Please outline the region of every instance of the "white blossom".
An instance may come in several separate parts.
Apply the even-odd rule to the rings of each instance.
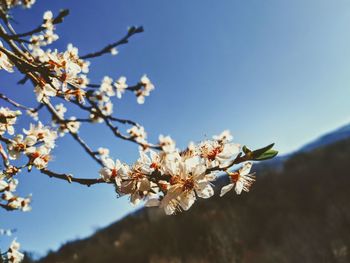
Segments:
[[[98,153],[101,157],[103,159],[108,157],[110,152],[108,148],[99,147],[97,151]]]
[[[120,99],[122,96],[122,95],[128,87],[128,85],[126,83],[126,77],[123,77],[123,76],[119,78],[114,84],[114,85],[116,89],[116,93],[118,98]]]
[[[127,130],[127,131],[131,137],[135,139],[138,143],[142,143],[140,144],[146,143],[147,134],[144,129],[144,127],[137,125],[139,126],[134,126],[131,128]]]
[[[20,244],[15,240],[13,240],[8,251],[6,255],[8,261],[12,263],[20,263],[24,258],[24,254],[23,254],[19,251],[20,247]]]
[[[15,124],[18,116],[22,114],[21,113],[20,111],[13,111],[8,108],[0,107],[0,135],[2,135],[6,132],[11,135],[13,135],[15,130],[14,129],[13,125]]]
[[[105,76],[102,81],[100,88],[100,91],[104,93],[108,96],[110,97],[115,95],[115,93],[113,87],[113,79],[107,76]]]
[[[119,52],[116,48],[112,48],[110,51],[113,56],[117,55]]]
[[[15,136],[7,146],[8,148],[9,158],[12,159],[17,159],[19,158],[21,153],[26,151],[27,148],[33,146],[37,141],[37,137],[32,135],[27,136],[24,138],[25,137],[21,134],[19,134]]]
[[[38,147],[32,147],[28,148],[26,152],[29,157],[32,164],[39,170],[47,167],[48,163],[51,159],[50,152],[48,148],[44,146],[40,146]]]
[[[119,172],[119,171],[123,166],[123,164],[118,159],[114,161],[110,158],[107,158],[103,160],[103,162],[105,166],[100,171],[100,175],[104,181],[108,182],[115,181],[115,183],[119,186],[121,185],[122,177]]]
[[[252,166],[252,162],[248,162],[243,165],[243,166],[239,171],[235,172],[228,172],[229,177],[231,183],[223,187],[221,190],[220,196],[222,196],[232,189],[234,188],[237,194],[241,194],[242,190],[248,192],[251,186],[255,180],[255,178],[253,175],[249,174]]]
[[[199,144],[198,149],[202,158],[206,159],[208,166],[214,167],[215,166],[225,166],[229,160],[230,160],[237,155],[240,151],[240,145],[232,143],[228,143],[223,141],[210,140],[206,140]]]
[[[160,136],[159,134],[159,144],[164,152],[170,153],[175,151],[175,145],[176,145],[174,140],[169,136],[165,136],[161,134]]]
[[[150,95],[150,92],[154,90],[155,88],[153,84],[147,76],[148,75],[143,75],[140,81],[141,86],[142,84],[143,89],[139,89],[135,91],[135,95],[137,96],[137,101],[139,104],[143,104],[145,100],[145,97]]]
[[[38,141],[44,142],[44,147],[48,148],[49,149],[53,149],[55,146],[55,141],[57,138],[57,132],[44,125],[39,121],[37,124],[30,124],[30,126],[28,130],[23,129],[24,134],[31,138],[30,142],[34,140],[35,139],[31,137],[35,137],[37,142]],[[31,146],[34,144],[30,145]]]
[[[211,175],[206,173],[206,167],[199,158],[192,158],[181,162],[176,163],[172,163],[168,168],[169,173],[171,174],[170,187],[160,204],[164,209],[167,214],[172,214],[179,210],[188,210],[192,206],[195,201],[197,196],[201,198],[208,198],[215,194],[210,182],[216,179]]]
[[[48,102],[50,97],[52,97],[56,96],[59,88],[61,84],[59,82],[56,78],[52,78],[51,81],[51,83],[47,83],[45,80],[41,79],[39,83],[36,86],[34,90],[35,94],[36,92],[37,100],[38,102],[45,101],[43,102]]]

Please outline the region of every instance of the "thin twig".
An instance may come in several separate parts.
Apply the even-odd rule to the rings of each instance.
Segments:
[[[10,104],[18,108],[20,108],[24,110],[29,110],[27,111],[35,112],[35,109],[33,108],[28,107],[21,104],[20,104],[4,95],[5,94],[0,93],[0,99],[2,99],[9,103]]]
[[[140,33],[144,31],[142,26],[140,27],[132,27],[129,29],[127,34],[121,39],[120,40],[108,45],[100,50],[100,51],[95,52],[79,57],[82,59],[87,59],[97,57],[107,53],[110,53],[112,49],[120,45],[127,44],[129,40],[129,38],[135,34]]]
[[[89,187],[92,185],[96,184],[107,183],[101,178],[94,179],[84,178],[76,178],[69,174],[61,173],[57,173],[47,169],[41,169],[40,172],[54,178],[65,180],[69,182],[70,183],[74,182],[79,184],[88,186]]]
[[[116,137],[117,137],[124,140],[130,141],[139,145],[144,148],[150,148],[159,150],[161,149],[160,145],[155,145],[147,143],[148,144],[141,143],[135,140],[135,137],[131,136],[126,136],[121,133],[118,128],[118,127],[113,126],[113,125],[106,115],[105,116],[94,102],[88,97],[87,98],[87,99],[92,106],[96,109],[98,116],[102,118],[107,126],[107,127],[111,128],[110,129]]]
[[[68,129],[70,134],[95,161],[102,166],[103,166],[103,164],[102,160],[97,157],[93,150],[90,149],[90,148],[84,141],[77,133],[72,132]],[[54,107],[49,102],[45,102],[47,103],[44,103],[46,107],[49,111],[55,118],[57,120],[60,122],[65,122],[66,120],[60,117],[57,113]]]
[[[18,39],[23,37],[30,36],[34,34],[39,33],[42,31],[46,30],[46,27],[43,27],[42,24],[41,25],[34,29],[30,31],[24,33],[20,33],[12,35],[8,35],[8,37],[11,39]],[[60,12],[52,21],[53,24],[58,24],[62,22],[64,17],[68,15],[69,14],[69,10],[67,9],[63,9],[65,10],[61,10]]]

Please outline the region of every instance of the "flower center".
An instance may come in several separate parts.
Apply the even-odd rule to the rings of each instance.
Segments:
[[[192,178],[188,178],[190,179],[185,179],[183,183],[183,188],[182,186],[183,191],[188,191],[193,189],[194,187],[194,182]]]
[[[236,183],[239,179],[240,177],[240,173],[238,172],[233,172],[235,173],[230,173],[230,177],[232,181],[232,182]]]

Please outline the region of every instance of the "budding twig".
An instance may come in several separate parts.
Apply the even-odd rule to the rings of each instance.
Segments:
[[[100,50],[101,51],[94,52],[80,57],[83,59],[87,59],[97,57],[107,53],[110,53],[112,49],[120,45],[127,44],[129,40],[129,38],[138,33],[144,32],[143,27],[131,27],[128,31],[126,35],[121,39],[120,40],[108,45]]]

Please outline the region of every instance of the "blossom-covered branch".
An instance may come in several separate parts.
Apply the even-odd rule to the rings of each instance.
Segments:
[[[126,44],[133,35],[143,32],[143,27],[130,27],[126,35],[119,40],[97,51],[83,56],[79,55],[78,48],[69,43],[65,50],[50,48],[59,37],[54,30],[68,14],[68,10],[61,11],[55,16],[50,10],[43,14],[42,23],[27,32],[17,34],[9,18],[9,9],[17,7],[29,8],[36,1],[32,0],[2,0],[0,4],[0,69],[11,73],[16,72],[21,75],[20,84],[31,82],[33,89],[33,99],[35,108],[26,106],[0,92],[0,98],[7,106],[0,106],[0,156],[3,166],[0,172],[0,207],[6,210],[30,211],[31,196],[23,197],[16,195],[16,189],[22,172],[31,172],[34,168],[44,175],[69,182],[89,186],[99,184],[109,184],[114,187],[119,196],[128,196],[132,205],[142,201],[148,206],[157,206],[163,209],[166,214],[174,214],[188,209],[200,198],[207,199],[214,195],[213,184],[219,175],[224,174],[228,176],[230,183],[221,189],[221,197],[233,188],[235,193],[248,192],[255,179],[251,171],[253,161],[260,161],[272,158],[277,155],[272,144],[257,150],[251,150],[234,142],[229,130],[218,135],[200,142],[190,144],[184,149],[179,149],[172,137],[160,135],[157,142],[148,142],[146,129],[138,122],[113,114],[114,102],[121,99],[127,91],[135,95],[137,103],[142,104],[155,88],[148,75],[142,75],[136,85],[129,85],[125,76],[110,77],[105,75],[100,84],[92,84],[89,78],[90,58],[108,54],[116,55],[116,46]],[[95,178],[83,178],[75,177],[66,170],[62,172],[53,171],[49,165],[60,138],[68,134],[72,137],[88,156],[99,165]],[[94,125],[102,125],[113,134],[116,138],[134,143],[139,146],[139,158],[131,165],[111,156],[109,149],[100,147],[94,150],[78,133],[82,125],[89,129]],[[23,257],[19,250],[19,245],[15,240],[3,257],[10,262],[19,262]],[[22,117],[24,112],[32,118],[31,124],[22,131],[16,127],[18,118]],[[79,110],[79,116],[69,116],[71,104]],[[44,122],[45,117],[50,115],[50,122]]]

